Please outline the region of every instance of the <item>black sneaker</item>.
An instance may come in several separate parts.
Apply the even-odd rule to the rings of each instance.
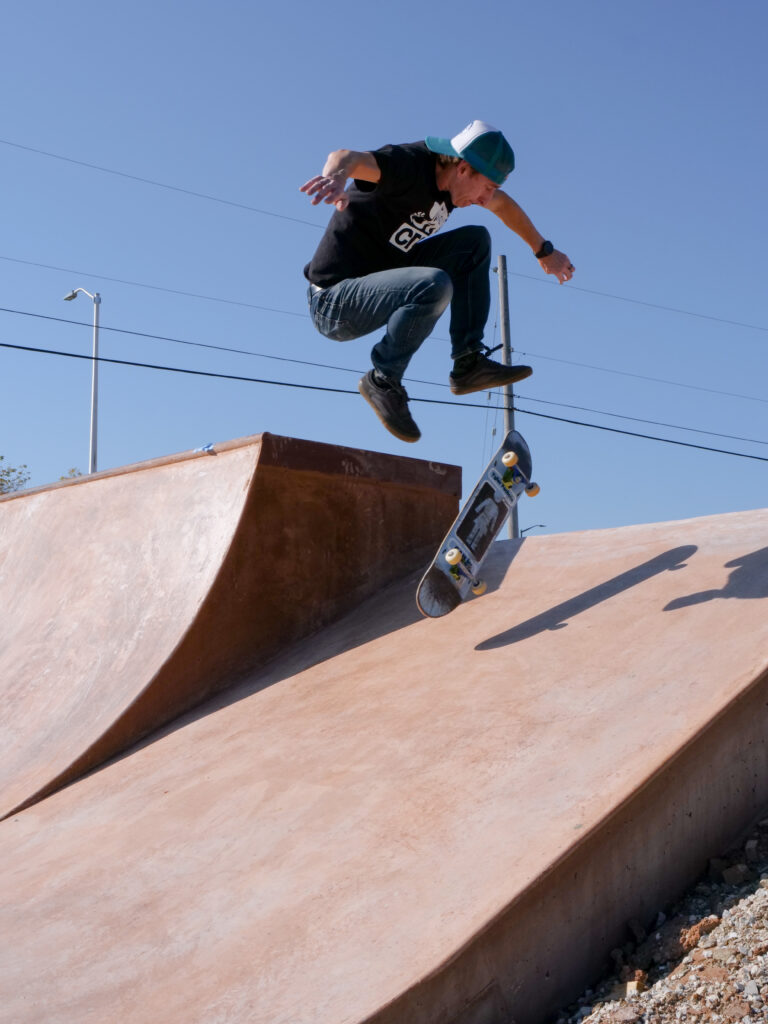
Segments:
[[[453,370],[449,378],[451,392],[456,395],[462,395],[515,383],[530,376],[534,370],[529,366],[521,364],[507,366],[491,360],[488,356],[492,350],[487,348],[483,351],[472,352],[455,361]]]
[[[358,385],[358,390],[370,405],[382,423],[393,435],[406,442],[417,442],[422,434],[413,419],[408,408],[408,396],[402,385],[393,379],[389,378],[375,370],[371,370],[362,377]]]

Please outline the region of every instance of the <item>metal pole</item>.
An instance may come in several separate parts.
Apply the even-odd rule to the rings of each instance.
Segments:
[[[89,473],[95,473],[97,469],[97,429],[98,407],[98,351],[99,329],[99,312],[101,301],[100,293],[96,292],[92,297],[94,305],[93,332],[92,377],[91,402],[90,437],[89,466]]]
[[[499,255],[498,260],[500,327],[502,345],[503,363],[507,366],[511,365],[511,353],[509,304],[506,259],[505,255]],[[512,385],[507,385],[503,387],[504,399],[504,411],[505,433],[515,429],[514,416],[514,398]],[[515,505],[508,523],[509,538],[515,539],[519,537],[518,509]]]

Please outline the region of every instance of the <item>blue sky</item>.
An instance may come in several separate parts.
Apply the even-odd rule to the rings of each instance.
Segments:
[[[265,431],[461,465],[468,492],[503,430],[497,395],[451,399],[446,321],[441,322],[412,363],[406,383],[411,397],[456,401],[451,405],[411,403],[423,440],[407,446],[385,432],[355,389],[375,337],[340,345],[317,335],[307,317],[302,271],[330,214],[298,192],[335,147],[363,149],[457,131],[477,117],[505,130],[518,162],[507,186],[543,234],[572,257],[577,275],[565,287],[544,276],[526,246],[485,210],[457,211],[447,227],[483,222],[508,263],[513,347],[535,374],[516,388],[518,427],[530,443],[541,495],[520,509],[521,528],[543,523],[548,533],[651,522],[765,506],[768,471],[768,314],[761,256],[766,231],[764,69],[768,10],[761,2],[534,3],[338,5],[329,12],[306,4],[260,5],[245,2],[81,3],[75,8],[31,0],[5,9],[0,74],[5,101],[0,122],[3,228],[0,246],[0,342],[89,354],[91,301],[62,302],[74,286],[101,293],[101,353],[106,357],[350,391],[340,394],[107,365],[100,370],[99,468],[103,469]],[[28,464],[34,486],[49,482],[88,461],[90,367],[86,361],[0,348],[0,452],[11,465]],[[742,458],[607,432],[597,425],[759,457]],[[496,274],[486,341],[498,341]]]

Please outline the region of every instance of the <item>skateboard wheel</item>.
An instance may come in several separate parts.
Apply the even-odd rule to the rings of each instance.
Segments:
[[[530,497],[534,497],[540,493],[540,489],[539,485],[535,483],[530,483],[526,488],[526,494]]]
[[[462,556],[460,550],[456,548],[453,548],[445,553],[445,559],[448,564],[453,566],[458,564],[461,560]]]
[[[486,581],[480,580],[472,586],[471,590],[474,595],[479,596],[485,593],[487,588]]]
[[[506,468],[510,468],[516,465],[519,460],[517,453],[513,451],[507,451],[502,457],[502,462]]]

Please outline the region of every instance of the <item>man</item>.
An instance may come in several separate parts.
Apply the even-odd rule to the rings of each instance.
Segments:
[[[386,146],[367,153],[340,149],[329,154],[322,172],[301,186],[314,205],[323,202],[336,208],[311,262],[305,267],[311,316],[318,331],[332,340],[349,341],[385,326],[386,332],[370,353],[373,366],[357,386],[385,427],[402,441],[415,442],[422,436],[408,409],[408,396],[401,382],[408,363],[449,304],[452,369],[449,379],[452,394],[462,395],[519,381],[533,372],[527,365],[508,367],[491,360],[482,339],[490,307],[490,233],[483,227],[467,226],[435,236],[454,208],[478,205],[490,210],[530,246],[544,271],[563,283],[571,278],[575,267],[536,228],[518,204],[500,188],[514,167],[514,153],[502,133],[483,121],[474,121],[452,139],[428,137],[425,142]]]

